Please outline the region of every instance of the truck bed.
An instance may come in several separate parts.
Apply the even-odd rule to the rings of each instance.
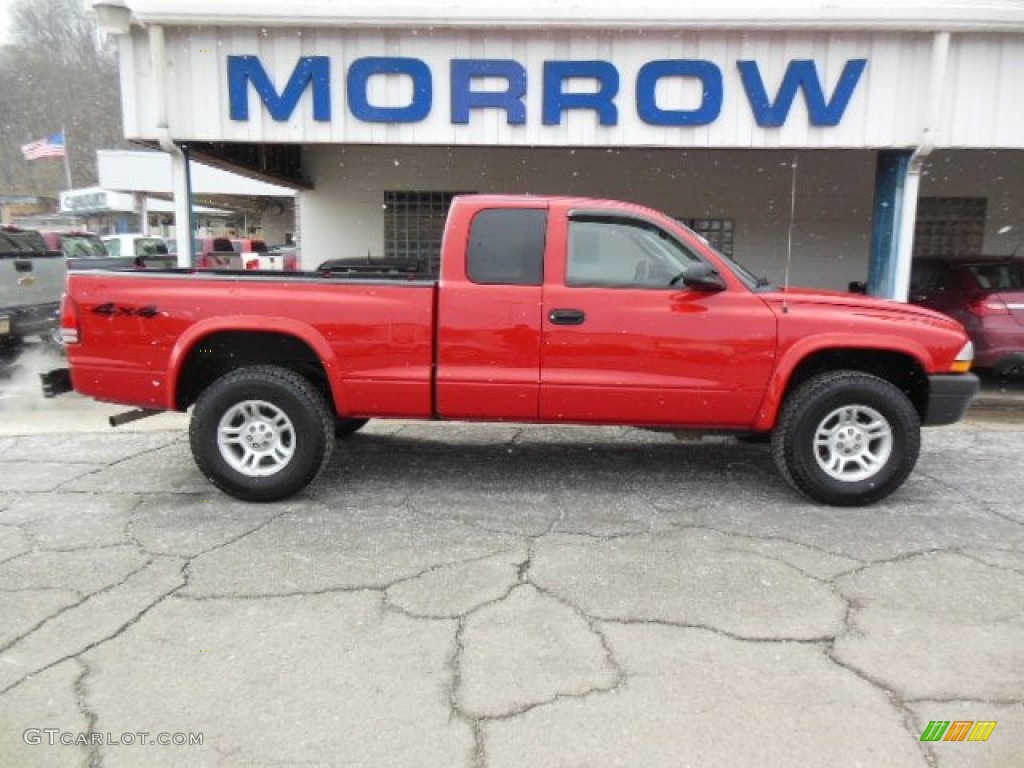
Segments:
[[[172,270],[89,271],[69,273],[70,292],[75,296],[81,338],[89,344],[68,349],[75,389],[86,395],[145,408],[180,409],[183,405],[175,386],[176,372],[187,363],[186,355],[243,357],[246,353],[246,332],[278,331],[301,340],[311,357],[320,359],[332,384],[336,410],[342,413],[369,413],[421,418],[430,416],[435,281],[411,279],[406,275],[369,276],[311,273]],[[283,347],[280,355],[300,355],[303,351]]]

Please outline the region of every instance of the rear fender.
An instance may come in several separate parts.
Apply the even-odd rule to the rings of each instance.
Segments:
[[[345,412],[341,389],[336,380],[339,369],[337,357],[329,344],[313,326],[290,318],[263,316],[233,316],[212,318],[198,322],[187,329],[178,339],[169,357],[167,377],[167,409],[176,410],[179,385],[184,364],[193,348],[204,338],[216,333],[231,332],[274,333],[291,336],[307,344],[314,352],[322,364],[330,384],[335,410],[340,413]]]

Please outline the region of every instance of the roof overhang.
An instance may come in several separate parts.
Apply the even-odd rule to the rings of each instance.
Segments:
[[[828,30],[965,31],[1005,32],[1024,31],[1024,4],[1016,0],[778,0],[719,0],[713,3],[672,0],[595,0],[579,1],[523,0],[513,3],[494,3],[489,0],[451,0],[445,3],[425,3],[420,0],[378,0],[371,4],[314,0],[178,0],[118,0],[109,3],[86,0],[87,4],[106,9],[127,9],[131,17],[120,14],[120,21],[142,25],[317,28],[315,27],[551,29],[751,29]]]

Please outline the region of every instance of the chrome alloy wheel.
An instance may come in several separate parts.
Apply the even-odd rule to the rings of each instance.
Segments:
[[[275,474],[289,464],[295,451],[296,433],[292,422],[284,411],[269,402],[258,400],[247,400],[238,403],[227,410],[220,420],[217,429],[217,443],[221,456],[237,472],[250,477],[263,477]]]
[[[893,450],[893,430],[887,419],[875,409],[861,405],[846,405],[831,411],[819,424],[814,435],[814,454],[820,468],[833,479],[845,482],[859,482],[870,478],[878,473],[888,462]]]

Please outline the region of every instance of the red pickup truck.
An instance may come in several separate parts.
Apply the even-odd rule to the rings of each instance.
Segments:
[[[474,420],[620,425],[722,432],[769,440],[781,474],[794,488],[823,503],[860,506],[883,498],[899,487],[917,463],[921,425],[950,424],[961,417],[979,387],[970,367],[973,350],[960,324],[930,310],[851,294],[781,289],[749,274],[670,217],[636,205],[591,199],[520,196],[464,196],[454,200],[444,234],[439,277],[399,272],[234,273],[185,270],[70,273],[60,321],[71,369],[50,374],[50,392],[72,388],[97,399],[155,411],[192,409],[190,449],[201,471],[219,488],[239,498],[263,502],[290,496],[311,482],[325,465],[337,435],[353,431],[371,418]]]

